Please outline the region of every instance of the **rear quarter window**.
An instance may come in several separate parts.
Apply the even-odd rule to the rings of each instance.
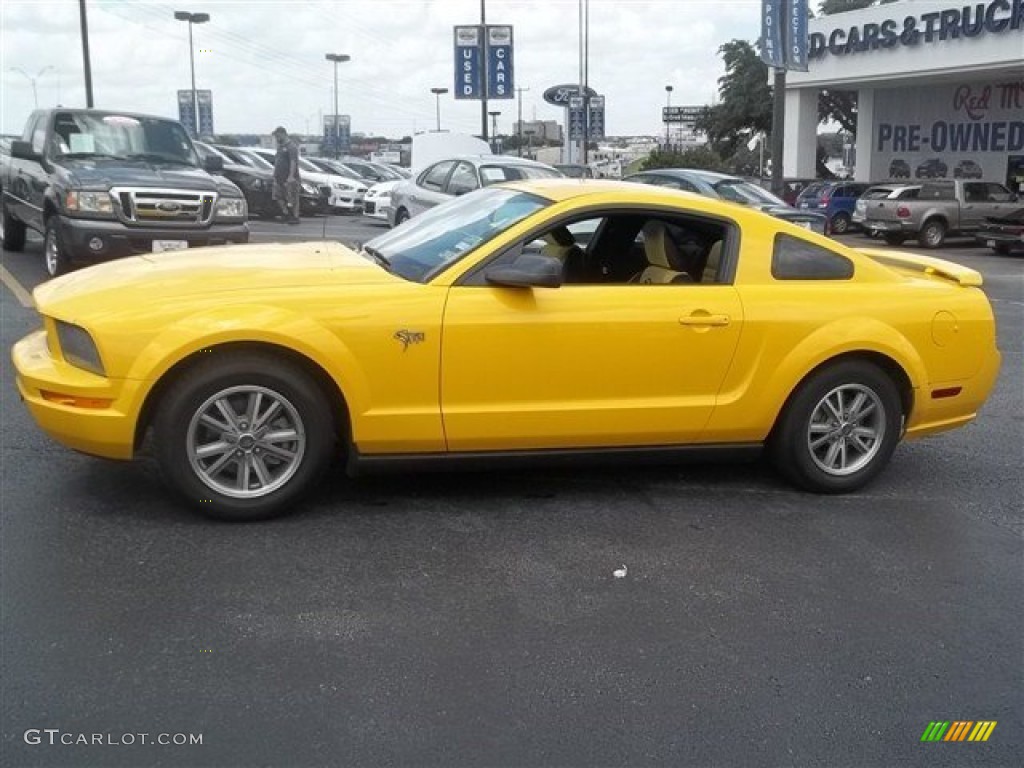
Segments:
[[[939,200],[946,199],[950,200],[955,199],[955,191],[953,185],[949,184],[923,184],[918,195],[919,199],[928,200]]]
[[[774,278],[778,280],[848,280],[854,276],[854,264],[847,258],[828,249],[786,234],[780,234],[775,237],[772,259],[771,271]]]

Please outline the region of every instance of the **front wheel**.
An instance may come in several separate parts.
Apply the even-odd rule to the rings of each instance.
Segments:
[[[45,268],[49,277],[53,278],[67,273],[71,268],[71,261],[65,246],[59,229],[57,217],[52,214],[46,221],[44,240],[44,250]]]
[[[301,497],[311,489],[327,465],[335,442],[334,420],[327,398],[305,372],[281,359],[257,353],[218,352],[215,348],[208,357],[172,384],[159,405],[154,424],[157,459],[168,482],[201,513],[219,519],[233,521],[256,521],[290,512]]]
[[[785,408],[769,442],[769,452],[775,465],[783,475],[802,488],[819,493],[843,493],[857,490],[872,480],[888,463],[899,439],[902,426],[902,411],[899,393],[891,378],[876,366],[862,361],[845,361],[828,367],[813,375],[801,385]]]

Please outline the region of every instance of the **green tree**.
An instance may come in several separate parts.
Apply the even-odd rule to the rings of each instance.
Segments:
[[[677,152],[657,150],[651,153],[641,164],[639,170],[646,170],[675,167],[719,171],[725,171],[729,170],[727,163],[712,149],[706,146],[701,146]]]
[[[772,121],[772,90],[768,83],[768,67],[762,62],[753,46],[744,40],[732,40],[718,48],[723,57],[726,73],[718,80],[720,103],[708,108],[697,120],[696,129],[706,134],[714,150],[720,157],[728,159],[735,154],[740,143],[745,143],[751,135],[761,132],[770,133]]]

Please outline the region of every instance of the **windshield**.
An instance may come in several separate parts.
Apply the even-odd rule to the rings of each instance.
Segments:
[[[408,280],[424,282],[441,268],[450,264],[528,216],[549,205],[549,201],[531,194],[506,189],[496,188],[483,190],[444,203],[411,220],[403,225],[366,243],[363,250],[387,262],[392,272]]]
[[[55,115],[52,151],[57,157],[112,157],[120,159],[143,159],[198,166],[196,154],[185,130],[179,123],[170,120],[125,115],[72,112],[62,112]]]
[[[726,179],[713,185],[716,192],[724,199],[746,205],[767,205],[789,207],[788,203],[764,189],[752,183],[736,179]]]
[[[273,164],[262,155],[256,152],[250,150],[250,151],[239,152],[252,162],[250,163],[255,167],[267,170],[273,170]]]
[[[479,170],[483,186],[509,181],[525,179],[559,178],[564,175],[555,169],[546,167],[522,164],[510,164],[508,165],[482,165]]]

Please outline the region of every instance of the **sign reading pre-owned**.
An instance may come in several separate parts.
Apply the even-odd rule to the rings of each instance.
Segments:
[[[965,3],[941,10],[930,10],[917,16],[907,15],[900,21],[888,18],[880,23],[866,23],[861,26],[837,27],[828,33],[816,32],[810,36],[810,58],[820,58],[828,54],[839,56],[873,50],[917,45],[962,38],[972,38],[988,34],[1020,34],[1024,27],[1024,0],[991,0],[987,2]]]
[[[872,167],[880,171],[875,175],[895,178],[980,178],[999,182],[1006,178],[1008,156],[1024,153],[1024,80],[1015,81],[980,82],[877,90],[875,94],[875,129]]]
[[[510,99],[514,97],[513,28],[507,25],[466,25],[454,27],[455,84],[453,98],[464,100],[483,99],[485,84],[487,99]],[[484,71],[486,65],[486,85],[484,81]]]

